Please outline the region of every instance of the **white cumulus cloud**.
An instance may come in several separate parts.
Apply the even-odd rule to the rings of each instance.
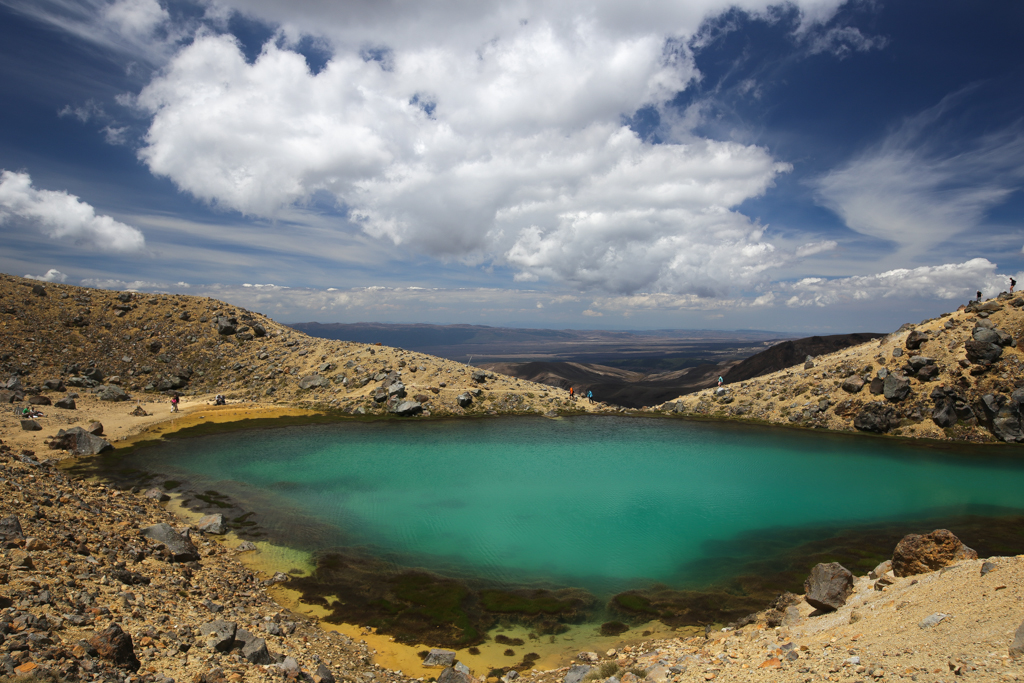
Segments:
[[[33,187],[31,177],[26,173],[13,172],[4,170],[0,175],[0,222],[22,220],[35,226],[50,238],[91,245],[97,248],[125,252],[139,251],[145,247],[145,241],[141,232],[133,227],[117,221],[109,216],[96,214],[93,207],[65,191],[40,190]]]
[[[776,284],[775,289],[780,289],[791,296],[785,301],[788,306],[822,306],[887,298],[905,299],[912,298],[961,299],[965,304],[979,290],[986,296],[992,296],[1009,288],[1008,276],[996,273],[997,265],[983,258],[976,258],[965,262],[905,269],[896,269],[876,274],[838,278],[809,277],[787,285]]]
[[[68,276],[65,274],[55,269],[50,269],[43,275],[37,275],[27,274],[23,277],[30,279],[46,282],[57,282],[62,283],[66,282]]]
[[[762,237],[762,230],[731,207],[764,192],[790,165],[776,161],[761,147],[691,137],[657,145],[646,143],[619,121],[640,106],[661,104],[684,86],[694,72],[684,52],[667,50],[663,36],[619,38],[586,21],[562,30],[540,21],[519,26],[514,34],[466,53],[438,46],[394,52],[383,65],[355,54],[338,54],[315,76],[299,54],[268,42],[259,58],[248,64],[231,37],[203,35],[185,49],[138,95],[137,104],[153,118],[140,156],[154,173],[171,178],[181,189],[217,205],[251,215],[268,216],[326,190],[367,234],[436,256],[511,265],[519,282],[547,278],[620,292],[649,288],[710,294],[756,281],[781,257]]]

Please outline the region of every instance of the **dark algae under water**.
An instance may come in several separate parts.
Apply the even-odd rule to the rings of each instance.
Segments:
[[[861,574],[888,557],[903,534],[948,527],[982,556],[1024,552],[1024,450],[1013,448],[968,449],[909,444],[891,440],[690,421],[588,417],[560,420],[533,418],[478,420],[350,422],[240,431],[167,441],[108,459],[106,475],[144,485],[187,491],[193,505],[224,513],[238,534],[315,553],[315,572],[291,579],[305,601],[330,611],[327,620],[373,626],[403,642],[462,647],[481,643],[495,624],[526,623],[537,637],[564,631],[567,623],[602,622],[608,632],[656,619],[673,626],[726,623],[763,608],[783,591],[802,592],[802,582],[816,562],[836,561]]]

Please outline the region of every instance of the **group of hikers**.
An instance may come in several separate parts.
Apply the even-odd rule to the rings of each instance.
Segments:
[[[42,417],[43,413],[36,408],[30,406],[26,406],[22,411],[22,419],[32,419],[38,417]]]
[[[179,412],[179,404],[180,400],[179,396],[175,395],[171,397],[171,412],[175,413]],[[226,405],[226,397],[222,394],[217,394],[213,404],[217,406]]]
[[[1017,281],[1013,277],[1009,277],[1009,293],[1012,294],[1014,293],[1014,289],[1017,283]],[[976,299],[969,303],[981,303],[982,299],[982,291],[978,290],[976,293]]]
[[[594,403],[592,390],[587,390],[583,397],[587,399],[591,404]],[[576,401],[576,396],[575,392],[574,387],[570,387],[569,390],[570,401]]]

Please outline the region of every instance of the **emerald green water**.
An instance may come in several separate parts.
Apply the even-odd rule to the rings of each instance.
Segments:
[[[703,560],[726,552],[742,556],[743,546],[729,541],[772,529],[798,530],[792,539],[808,540],[822,529],[965,513],[994,507],[1018,511],[1024,507],[1024,461],[1019,450],[980,455],[907,446],[893,441],[671,420],[611,418],[540,419],[526,418],[464,421],[396,421],[283,428],[174,440],[136,453],[130,463],[188,483],[198,490],[213,489],[258,512],[260,524],[278,539],[299,548],[356,547],[398,563],[505,584],[539,582],[579,586],[601,595],[656,581],[681,588],[710,580],[701,569]]]

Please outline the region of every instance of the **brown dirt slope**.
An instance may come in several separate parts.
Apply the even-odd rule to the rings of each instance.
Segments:
[[[661,406],[662,410],[682,415],[708,416],[840,431],[860,431],[922,438],[979,442],[1024,441],[1021,429],[1024,375],[1019,341],[1024,341],[1024,296],[1005,293],[996,298],[902,328],[878,340],[818,356],[807,367],[802,363],[767,375],[692,394]]]
[[[568,401],[567,391],[492,373],[483,381],[473,380],[474,368],[460,363],[394,348],[310,337],[277,323],[264,315],[209,298],[97,290],[60,284],[47,284],[6,275],[0,276],[0,393],[0,406],[22,406],[36,395],[48,417],[75,418],[74,412],[48,405],[74,391],[85,404],[100,396],[125,400],[118,388],[135,400],[167,400],[167,391],[177,391],[191,401],[223,392],[231,402],[285,403],[310,409],[385,414],[401,400],[417,398],[426,414],[545,413],[552,411],[602,411],[607,407]],[[393,385],[399,379],[405,392],[377,402],[373,394],[384,384]],[[457,397],[465,391],[479,392],[468,406],[460,407]],[[0,411],[9,420],[15,412],[9,407]],[[218,322],[231,322],[231,328],[218,327]]]
[[[835,352],[851,346],[862,344],[886,335],[873,333],[853,333],[839,335],[815,336],[782,342],[742,361],[730,369],[724,377],[728,383],[735,383],[780,370],[803,362],[808,355],[817,356]]]
[[[596,364],[565,362],[493,363],[482,363],[482,367],[504,374],[551,386],[565,388],[574,387],[577,392],[593,391],[595,397],[611,404],[637,409],[657,405],[668,399],[713,385],[718,376],[728,371],[738,361],[725,361],[715,364],[711,363],[669,372],[642,373]]]

